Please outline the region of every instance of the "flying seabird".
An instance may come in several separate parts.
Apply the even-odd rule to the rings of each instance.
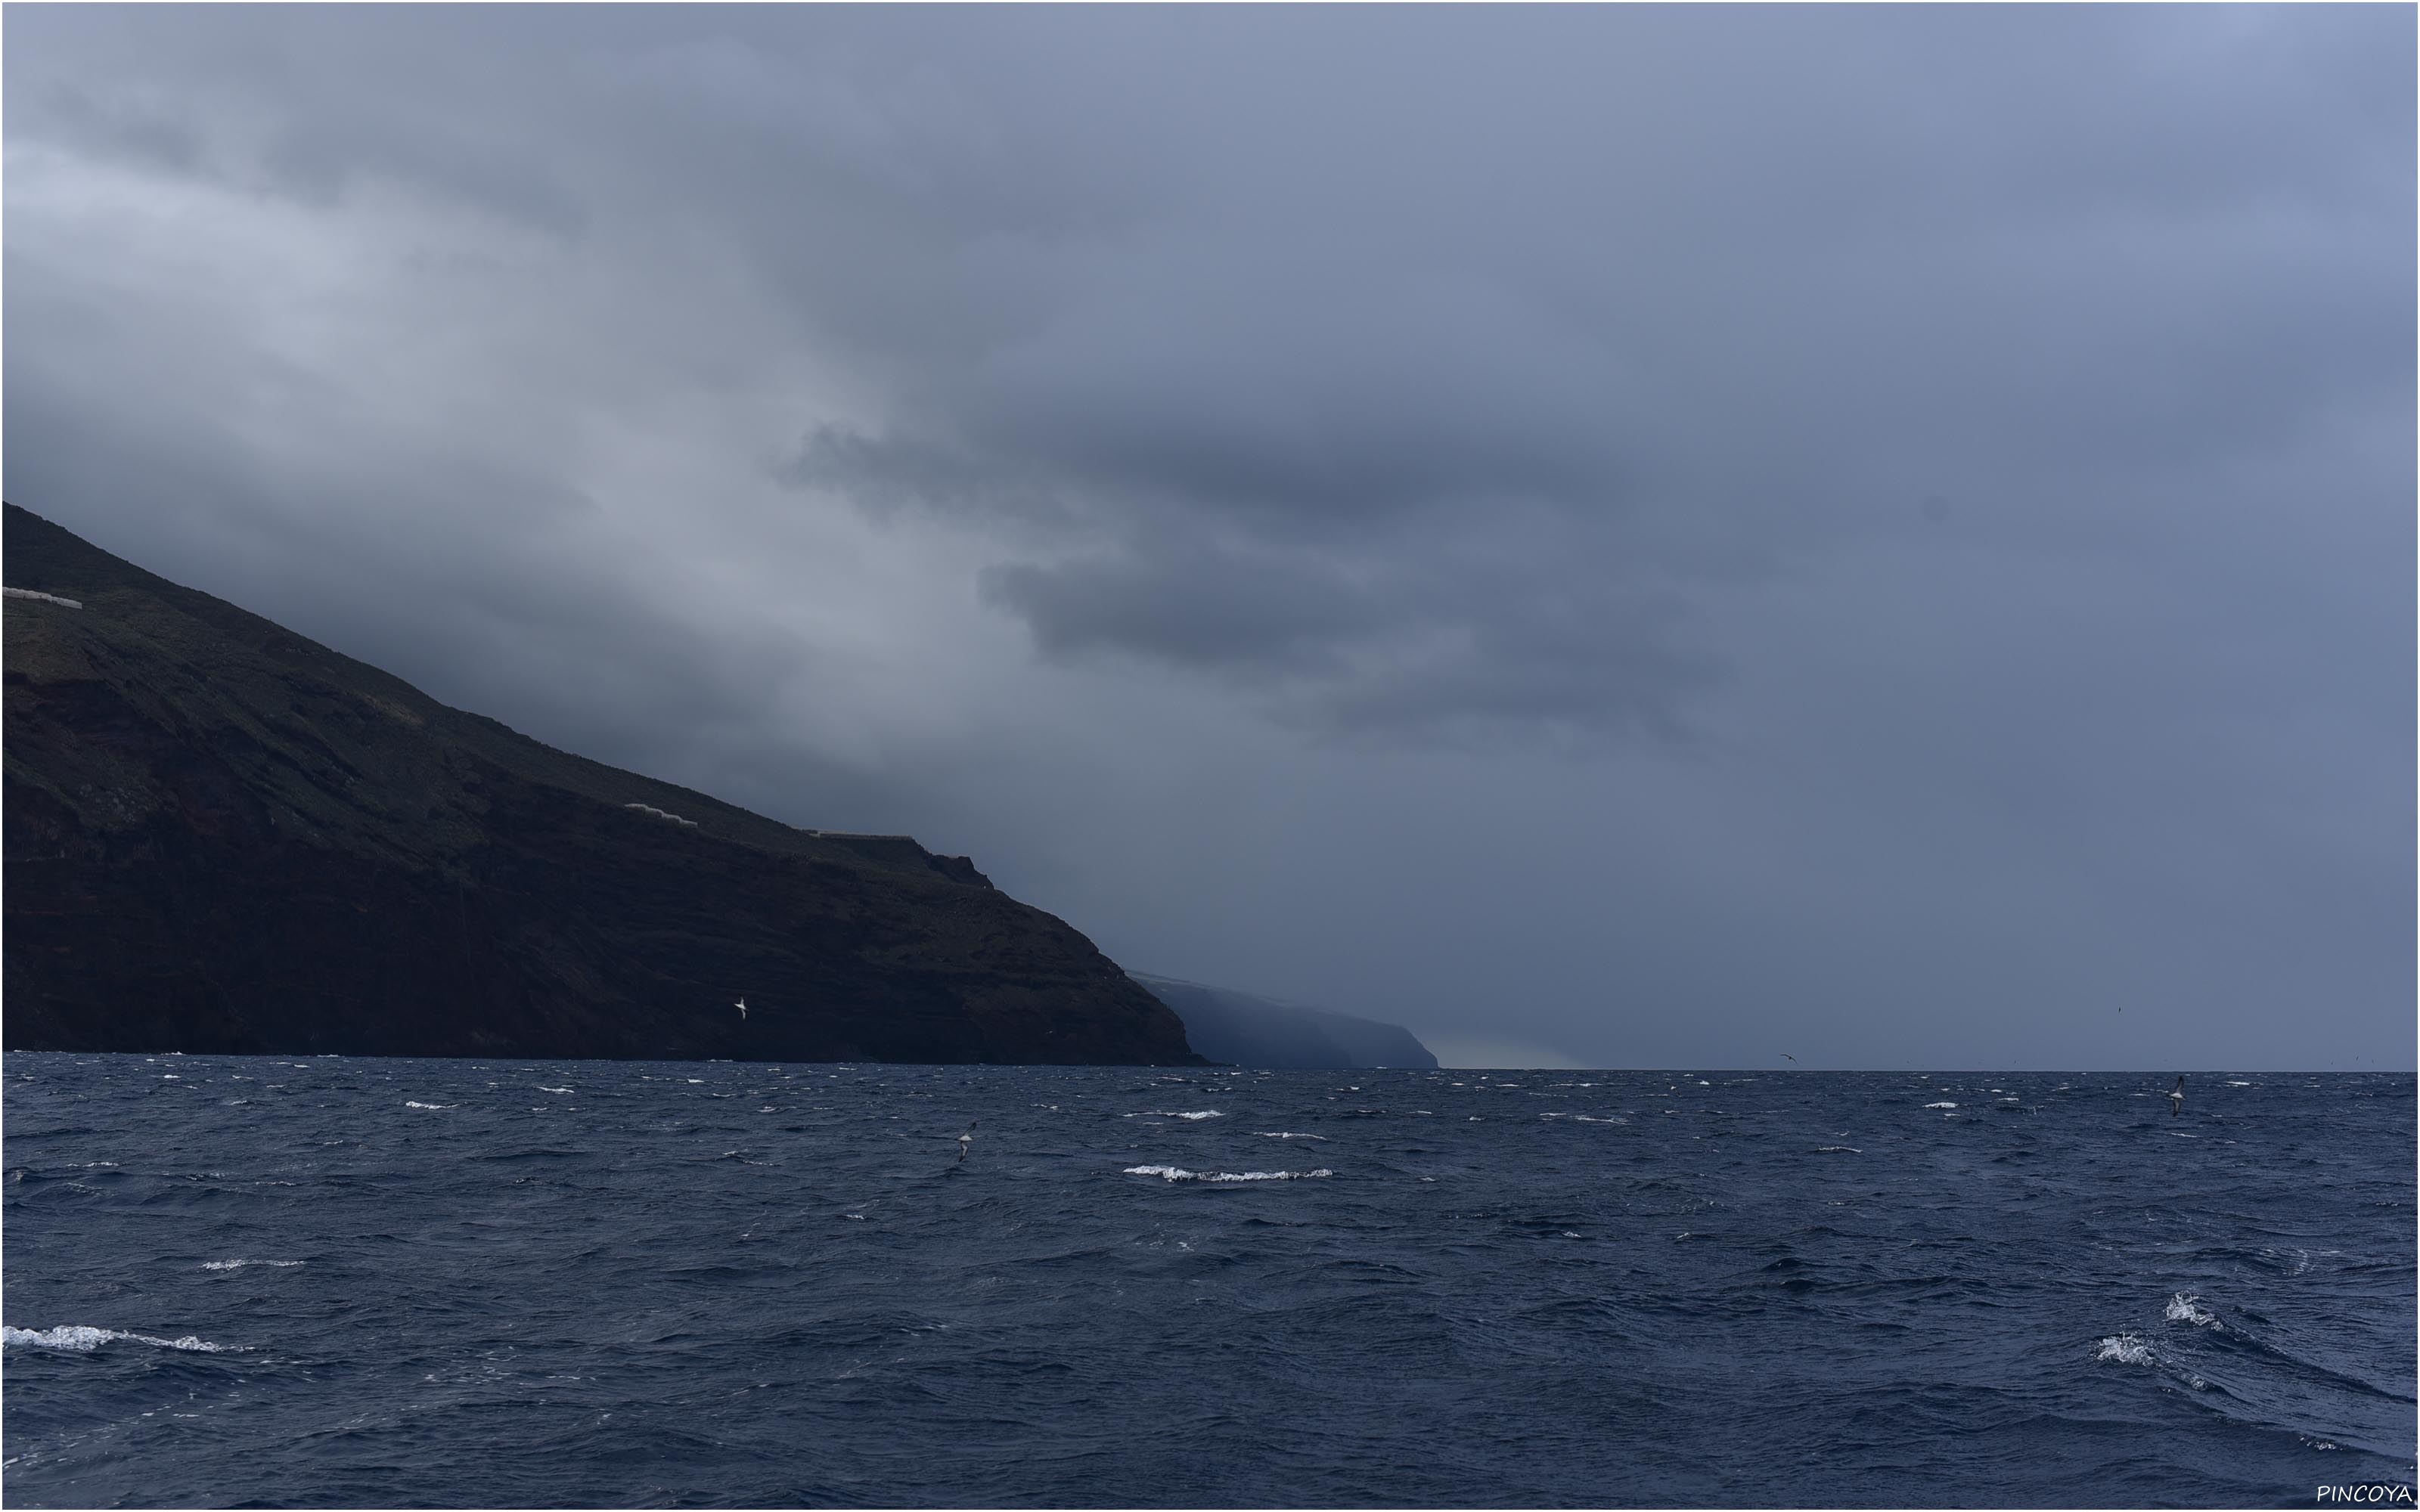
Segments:
[[[959,1150],[958,1161],[964,1164],[974,1138],[973,1131],[979,1120],[970,1120],[967,1131],[957,1137]]]
[[[1780,1053],[1784,1059],[1795,1062],[1796,1057],[1789,1053]]]
[[[738,1011],[740,1016],[744,1023],[747,1016],[747,1007],[744,996],[734,1005]]]
[[[2180,1115],[2181,1105],[2184,1099],[2184,1077],[2180,1074],[2177,1081],[2176,1087],[2168,1095],[2171,1102],[2172,1118]]]

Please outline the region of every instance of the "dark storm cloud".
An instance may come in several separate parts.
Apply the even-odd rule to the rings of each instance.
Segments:
[[[1047,568],[1019,563],[989,569],[985,585],[988,597],[1027,618],[1046,654],[1062,655],[1106,647],[1140,648],[1159,658],[1192,666],[1251,666],[1313,675],[1338,671],[1338,637],[1373,618],[1363,590],[1295,556],[1259,563],[1222,553],[1195,550],[1175,566],[1163,559],[1133,563],[1111,560],[1079,561]]]
[[[1332,710],[1405,705],[1429,687],[1435,715],[1592,719],[1629,706],[1678,715],[1675,680],[1618,674],[1708,659],[1680,613],[1611,615],[1591,648],[1607,676],[1536,678],[1527,599],[1576,583],[1767,569],[1947,489],[1989,504],[2020,491],[2045,523],[2104,507],[2090,494],[2113,471],[2154,469],[2284,438],[2346,402],[2397,402],[2405,353],[2374,316],[2401,263],[2380,192],[2403,164],[2379,127],[2408,108],[2390,70],[2335,71],[2352,42],[2331,21],[2280,39],[2266,19],[2191,32],[2117,16],[2063,26],[1926,16],[1886,25],[1835,14],[1729,39],[1669,18],[1638,18],[1607,34],[1524,19],[1481,29],[1408,20],[1342,96],[1311,86],[1309,63],[1273,62],[1216,129],[1223,150],[1156,220],[1063,240],[1053,274],[1020,287],[1030,329],[998,329],[891,389],[884,435],[814,435],[786,474],[869,502],[1061,524],[1079,560],[1001,569],[990,598],[1026,618],[1046,653],[1112,646],[1195,670],[1278,660],[1301,685],[1316,662]],[[1499,700],[1474,675],[1368,685],[1351,648],[1405,630],[1392,661],[1420,656],[1419,611],[1372,586],[1314,595],[1292,553],[1347,543],[1366,562],[1424,563],[1443,538],[1429,523],[1512,509],[1532,548],[1530,580],[1465,603],[1464,640],[1517,654],[1487,666],[1537,696]],[[957,257],[920,265],[917,285],[953,311],[1016,257],[970,232]],[[1488,92],[1486,111],[1424,110],[1517,50],[1532,93]],[[1310,56],[1371,39],[1352,24],[1299,16],[1267,23]],[[2288,133],[2210,85],[2213,68],[2310,129]],[[1526,52],[1559,34],[1578,58]]]
[[[870,437],[835,424],[817,425],[796,455],[776,466],[773,475],[794,487],[829,489],[859,507],[882,516],[910,509],[931,510],[954,518],[982,518],[1062,525],[1069,522],[1069,511],[1047,478],[1030,469],[935,442]]]
[[[1234,686],[1272,694],[1271,711],[1290,721],[1335,734],[1425,743],[1502,739],[1504,726],[1540,733],[1644,733],[1678,742],[1688,736],[1671,711],[1720,675],[1713,659],[1670,648],[1677,605],[1604,584],[1539,585],[1526,574],[1453,562],[1379,574],[1352,558],[1326,560],[1302,548],[1253,555],[1206,543],[1161,544],[1140,555],[996,566],[984,575],[985,597],[1024,618],[1044,656],[1061,658],[1123,653],[1219,675]]]
[[[2291,991],[2335,1003],[2330,1055],[2410,1044],[2412,18],[2387,8],[16,8],[6,13],[8,491],[15,501],[543,736],[818,825],[919,827],[1069,916],[1134,964],[1600,1059],[1717,1057],[1810,1022],[1845,1058],[2165,1059],[2189,1025],[2255,1057],[2294,1053],[2271,1006]]]

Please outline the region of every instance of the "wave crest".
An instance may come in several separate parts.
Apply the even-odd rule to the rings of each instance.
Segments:
[[[0,1344],[8,1347],[31,1347],[88,1353],[108,1342],[121,1340],[186,1351],[223,1352],[231,1348],[189,1335],[172,1339],[82,1325],[65,1325],[39,1331],[0,1325]]]
[[[2183,1322],[2212,1329],[2222,1329],[2222,1324],[2214,1316],[2200,1305],[2200,1300],[2195,1294],[2177,1293],[2170,1298],[2164,1315],[2168,1321]]]
[[[1160,1177],[1168,1181],[1198,1181],[1215,1184],[1328,1178],[1334,1173],[1326,1168],[1298,1172],[1288,1171],[1229,1173],[1219,1172],[1196,1172],[1168,1165],[1150,1165],[1125,1168],[1124,1174]]]
[[[2095,1355],[2097,1361],[2134,1365],[2151,1364],[2154,1358],[2149,1342],[2134,1334],[2123,1334],[2099,1339]]]

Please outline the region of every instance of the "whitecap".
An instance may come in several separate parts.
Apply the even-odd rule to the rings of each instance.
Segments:
[[[2164,1317],[2169,1321],[2189,1323],[2202,1327],[2219,1329],[2223,1326],[2215,1317],[2200,1305],[2200,1300],[2195,1294],[2180,1293],[2172,1295],[2164,1311]]]
[[[1217,1184],[1253,1181],[1330,1178],[1334,1172],[1326,1168],[1298,1172],[1288,1171],[1231,1173],[1218,1172],[1195,1172],[1173,1166],[1154,1165],[1125,1168],[1125,1174],[1160,1177],[1170,1182],[1187,1180]]]
[[[459,1104],[435,1104],[408,1100],[404,1105],[408,1107],[428,1110],[442,1110],[457,1107]]]
[[[1838,1152],[1862,1153],[1861,1148],[1839,1145],[1818,1147],[1817,1152]]]
[[[1257,1136],[1264,1137],[1273,1137],[1287,1140],[1302,1139],[1325,1142],[1326,1136],[1310,1134],[1263,1132]]]
[[[37,1331],[0,1325],[0,1345],[11,1347],[33,1347],[88,1353],[108,1341],[123,1340],[180,1350],[219,1353],[229,1348],[191,1335],[171,1339],[82,1325],[64,1325],[47,1330]]]
[[[1171,1118],[1193,1121],[1222,1117],[1222,1113],[1216,1110],[1182,1111],[1151,1110],[1142,1112],[1122,1115],[1126,1118],[1141,1117]]]
[[[549,1087],[539,1086],[536,1089],[547,1092],[560,1094],[567,1094],[572,1093],[574,1089],[569,1087]]]
[[[2148,1342],[2132,1333],[2099,1339],[2095,1356],[2097,1361],[2136,1365],[2153,1363],[2153,1354]]]
[[[2239,1081],[2229,1080],[2223,1085],[2234,1088],[2249,1088],[2256,1085],[2245,1081]]]
[[[1936,1102],[1925,1104],[1926,1109],[1955,1109],[1960,1105],[1953,1102]]]
[[[201,1268],[207,1271],[221,1272],[236,1270],[250,1266],[265,1266],[276,1268],[291,1268],[305,1265],[305,1261],[287,1259],[258,1259],[237,1258],[231,1259],[203,1262]]]

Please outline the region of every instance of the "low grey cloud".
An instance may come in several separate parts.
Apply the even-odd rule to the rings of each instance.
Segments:
[[[12,501],[543,737],[817,825],[912,828],[1074,920],[1131,964],[1588,1059],[1739,1059],[1786,1031],[1802,1057],[2089,1064],[2299,1054],[2273,1004],[2316,1001],[2327,1057],[2411,1051],[2413,103],[2411,13],[2370,8],[12,8],[6,16],[7,485]]]
[[[1451,563],[1375,574],[1353,559],[1325,561],[1301,548],[1252,557],[1204,544],[1138,556],[999,565],[985,574],[985,597],[1026,620],[1043,655],[1060,658],[1123,654],[1219,675],[1235,686],[1265,693],[1268,713],[1324,734],[1426,743],[1503,740],[1509,729],[1564,743],[1617,733],[1685,743],[1687,699],[1721,675],[1714,657],[1677,642],[1678,605],[1581,581],[1551,588],[1492,569]]]

